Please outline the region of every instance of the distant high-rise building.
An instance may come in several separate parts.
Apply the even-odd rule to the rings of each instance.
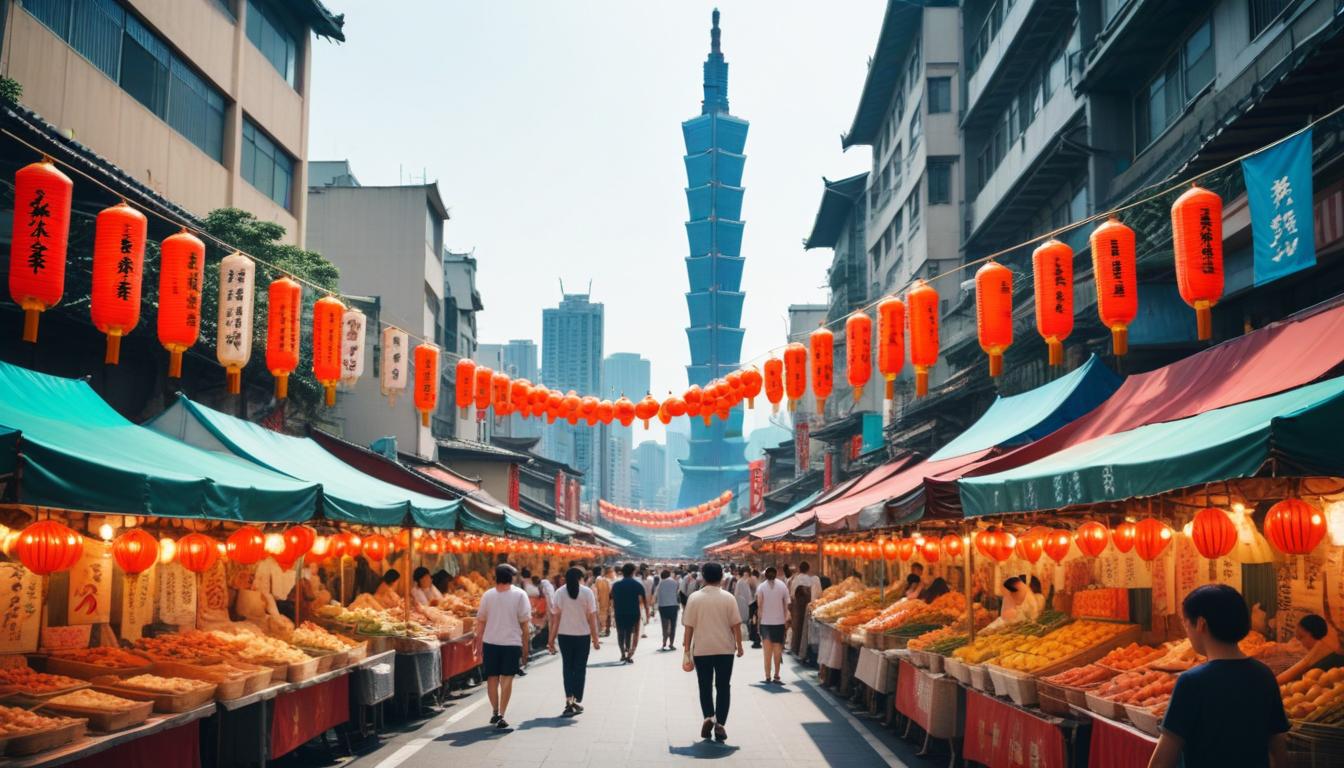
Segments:
[[[686,190],[689,213],[686,229],[690,248],[686,261],[690,287],[687,297],[690,321],[687,331],[691,360],[687,369],[689,382],[701,386],[738,368],[744,331],[740,326],[744,294],[740,289],[744,260],[741,255],[744,148],[749,122],[728,114],[728,67],[720,48],[719,11],[712,14],[711,51],[704,64],[702,114],[682,123],[688,184]],[[685,479],[680,488],[679,505],[700,503],[746,480],[741,409],[734,409],[729,419],[707,426],[697,421],[691,424],[689,457],[681,464]]]
[[[637,470],[636,498],[638,506],[650,509],[667,508],[669,500],[666,478],[667,452],[664,446],[656,441],[647,440],[640,443],[633,451],[633,463]]]
[[[623,395],[636,402],[650,390],[651,365],[649,360],[643,358],[636,353],[618,352],[607,356],[603,363],[603,387],[601,397],[614,400]]]
[[[679,500],[683,476],[681,461],[688,458],[690,454],[690,438],[687,432],[677,430],[678,422],[674,421],[665,432],[666,438],[666,448],[665,483],[668,489],[669,508],[673,507],[675,500]]]
[[[591,302],[589,294],[564,294],[559,307],[543,309],[542,365],[540,378],[546,386],[563,392],[573,390],[581,396],[598,395],[602,390],[604,311],[602,304]],[[558,421],[543,430],[542,453],[549,458],[563,462],[584,473],[587,501],[602,488],[602,463],[599,458],[602,448],[599,429],[582,423],[572,425]]]
[[[472,357],[479,364],[504,373],[512,379],[524,379],[534,384],[539,383],[538,351],[534,341],[527,339],[514,339],[505,344],[479,344],[478,353]],[[490,435],[513,437],[541,437],[543,421],[536,419],[526,419],[516,413],[505,417],[497,417],[493,420]]]
[[[604,464],[608,471],[601,489],[601,496],[612,503],[624,506],[631,505],[634,493],[633,483],[629,469],[633,447],[633,435],[635,426],[625,427],[613,421],[612,425],[600,428],[611,437],[602,444],[607,446],[608,455]],[[633,401],[638,401],[650,390],[650,362],[636,353],[621,352],[612,354],[603,360],[602,398],[615,400],[623,395]]]

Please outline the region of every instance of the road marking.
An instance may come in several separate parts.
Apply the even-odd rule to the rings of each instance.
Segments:
[[[414,739],[377,764],[373,768],[395,768],[446,733],[449,727],[460,721],[475,710],[488,702],[488,698],[482,698],[464,707],[450,716],[439,725],[427,731],[425,735]]]
[[[797,680],[808,685],[819,697],[824,700],[846,720],[849,724],[888,765],[899,765],[903,764],[897,756],[860,721],[851,714],[848,710],[839,700],[812,681],[806,673],[806,669],[795,665],[794,670]]]

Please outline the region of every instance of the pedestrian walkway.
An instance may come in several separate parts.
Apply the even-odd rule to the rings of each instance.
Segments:
[[[815,673],[785,656],[784,686],[763,686],[761,650],[749,648],[734,668],[727,743],[702,742],[695,674],[681,671],[682,651],[659,651],[657,622],[648,626],[648,637],[641,640],[634,665],[621,665],[613,633],[590,658],[584,714],[571,718],[559,717],[564,705],[559,657],[535,656],[526,677],[516,680],[508,715],[513,731],[501,732],[488,725],[491,711],[482,686],[415,731],[400,736],[346,765],[362,768],[439,768],[445,765],[521,768],[561,768],[686,765],[697,759],[715,760],[717,765],[774,768],[824,766],[851,767],[920,764],[911,757],[911,749],[875,722],[856,719],[835,696],[814,687]]]

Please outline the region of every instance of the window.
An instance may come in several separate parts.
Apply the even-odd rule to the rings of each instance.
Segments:
[[[920,218],[920,187],[917,181],[914,184],[907,203],[907,217],[909,225],[909,230],[912,234],[919,228]]]
[[[919,104],[916,104],[911,119],[909,130],[909,142],[911,149],[911,155],[913,156],[914,150],[922,135],[922,125]]]
[[[1292,2],[1292,0],[1249,0],[1250,26],[1250,38],[1254,39],[1281,15]]]
[[[249,120],[245,119],[243,126],[242,177],[282,207],[290,210],[293,181],[294,161],[266,135]]]
[[[109,77],[118,82],[122,89],[216,161],[221,161],[225,102],[223,95],[204,80],[158,36],[114,0],[85,0],[73,3],[56,0],[29,0],[22,6],[64,39],[78,52]]]
[[[1188,106],[1214,78],[1215,70],[1210,21],[1206,20],[1189,35],[1162,68],[1134,98],[1135,153],[1147,147],[1169,126],[1176,121]]]
[[[951,203],[951,164],[946,162],[929,163],[927,174],[928,178],[928,205],[947,204]]]
[[[927,79],[927,96],[929,103],[928,109],[931,114],[938,113],[946,113],[951,111],[951,102],[950,77],[936,77]]]
[[[298,47],[297,39],[278,18],[270,7],[255,0],[248,0],[246,32],[249,39],[291,87],[296,87],[296,62]]]

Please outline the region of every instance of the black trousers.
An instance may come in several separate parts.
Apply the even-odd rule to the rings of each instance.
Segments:
[[[760,643],[760,636],[757,615],[758,605],[754,602],[749,605],[748,626],[749,640],[754,645]]]
[[[632,647],[633,637],[637,631],[639,624],[638,617],[630,618],[621,616],[617,616],[616,621],[618,645],[623,656],[628,655]]]
[[[677,618],[679,606],[674,605],[670,606],[659,606],[659,613],[662,625],[663,639],[665,643],[675,643],[675,637]]]
[[[702,715],[706,718],[714,717],[718,725],[725,725],[730,703],[730,683],[734,659],[732,654],[694,656],[694,664],[697,677]]]
[[[562,659],[563,684],[566,698],[573,698],[578,701],[582,702],[586,678],[586,667],[590,651],[590,637],[586,635],[570,635],[558,634],[557,641]]]

